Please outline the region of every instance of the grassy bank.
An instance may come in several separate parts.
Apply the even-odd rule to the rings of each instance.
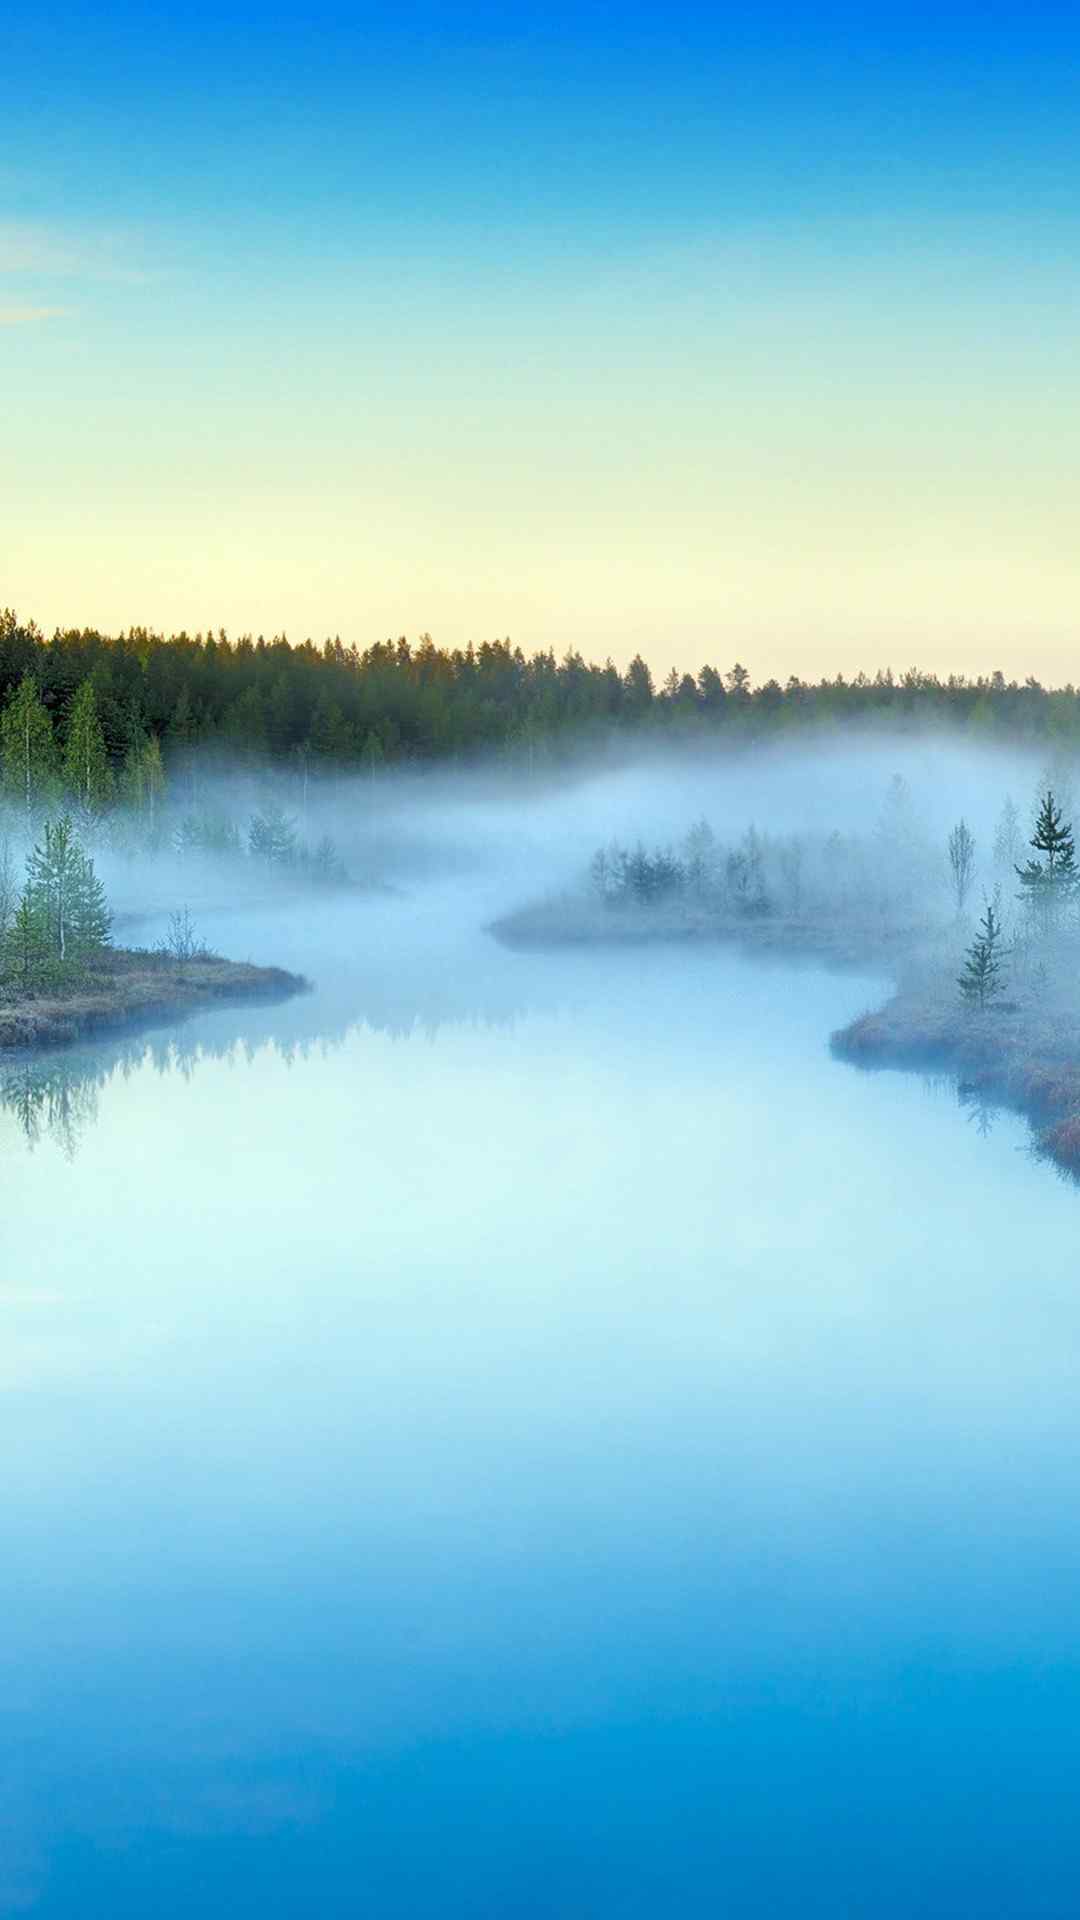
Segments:
[[[212,955],[180,961],[163,953],[108,949],[87,959],[76,978],[22,992],[9,987],[0,998],[0,1052],[61,1045],[101,1033],[168,1020],[222,1002],[258,1002],[285,998],[307,989],[303,978],[280,969],[230,961]]]
[[[1021,1112],[1033,1127],[1036,1151],[1074,1178],[1080,1178],[1080,1026],[1063,968],[1041,966],[981,1013],[958,1006],[955,986],[946,978],[902,986],[882,1009],[866,1012],[832,1036],[831,1049],[837,1057],[862,1068],[948,1072],[971,1097]]]

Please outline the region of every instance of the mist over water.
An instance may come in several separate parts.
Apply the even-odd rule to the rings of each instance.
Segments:
[[[1079,1196],[1031,1158],[1027,1125],[901,1075],[859,1076],[829,1057],[828,1033],[889,992],[886,978],[753,961],[717,943],[512,950],[485,931],[502,913],[577,882],[606,838],[677,840],[703,812],[720,833],[870,831],[893,773],[905,776],[932,840],[965,815],[984,864],[1005,791],[1026,810],[1041,764],[936,740],[613,768],[521,788],[484,773],[340,789],[308,798],[359,885],[321,895],[192,859],[101,857],[124,936],[152,943],[181,902],[221,952],[303,970],[314,991],[282,1006],[210,1011],[170,1028],[11,1067],[0,1110],[4,1634],[0,1639],[0,1915],[415,1915],[1072,1915],[1080,1858],[1068,1811],[1080,1743],[1076,1510],[1080,1457]]]

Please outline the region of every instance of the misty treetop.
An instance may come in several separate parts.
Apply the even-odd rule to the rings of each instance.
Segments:
[[[755,686],[741,662],[724,671],[708,665],[695,675],[672,670],[659,687],[640,655],[622,672],[610,662],[587,662],[581,653],[524,652],[505,638],[445,651],[429,637],[381,641],[361,651],[336,639],[292,645],[284,636],[230,639],[219,629],[165,636],[140,627],[114,637],[84,629],[44,634],[9,611],[0,615],[0,719],[3,789],[26,800],[27,785],[61,777],[73,802],[87,809],[108,804],[115,790],[152,806],[157,756],[173,767],[196,747],[253,764],[287,767],[308,778],[327,768],[352,767],[375,773],[386,764],[443,760],[496,749],[531,767],[579,740],[635,734],[751,742],[818,725],[881,722],[894,730],[940,723],[973,736],[1067,747],[1080,742],[1080,692],[1006,680],[999,672],[976,678],[885,671],[811,683],[796,676]]]

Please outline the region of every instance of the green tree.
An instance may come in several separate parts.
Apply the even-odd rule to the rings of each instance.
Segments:
[[[13,980],[21,992],[28,993],[42,980],[48,970],[50,955],[48,930],[41,905],[29,889],[21,896],[3,944],[4,976]]]
[[[1074,842],[1070,823],[1065,822],[1053,792],[1048,789],[1042,798],[1030,844],[1036,854],[1044,854],[1044,859],[1029,859],[1023,867],[1017,866],[1016,872],[1021,884],[1019,898],[1036,924],[1045,932],[1051,932],[1059,925],[1063,911],[1076,894],[1079,876],[1076,871]]]
[[[166,789],[166,781],[159,742],[154,735],[132,744],[125,759],[123,771],[123,794],[126,802],[136,816],[145,823],[151,841],[156,838],[159,813]]]
[[[34,676],[28,671],[0,718],[0,776],[5,794],[23,809],[28,840],[32,834],[34,817],[50,796],[57,772],[57,751],[50,717],[40,697]]]
[[[271,802],[253,816],[249,829],[249,847],[252,857],[264,861],[267,865],[282,867],[292,865],[297,856],[297,837],[294,823],[279,806]]]
[[[69,791],[83,813],[90,816],[103,810],[112,797],[114,782],[104,735],[98,715],[94,683],[89,679],[84,681],[76,694],[70,711],[64,763],[65,780]]]
[[[17,885],[15,863],[10,843],[6,836],[0,835],[0,949],[6,940],[18,904],[19,890]]]
[[[92,862],[79,843],[69,818],[65,816],[54,822],[46,822],[41,839],[30,854],[27,867],[27,895],[34,910],[41,915],[51,953],[62,964],[103,948],[108,941],[110,917],[103,889]]]
[[[1001,928],[994,902],[988,902],[975,939],[967,950],[963,971],[957,979],[963,1001],[971,1008],[984,1011],[1002,989]]]

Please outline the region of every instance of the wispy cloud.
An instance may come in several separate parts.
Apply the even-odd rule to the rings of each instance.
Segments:
[[[38,324],[65,315],[71,310],[60,306],[0,305],[0,327],[13,327]]]
[[[78,232],[56,224],[0,220],[0,275],[56,279],[135,282],[147,278],[145,238],[139,234],[115,231]]]

